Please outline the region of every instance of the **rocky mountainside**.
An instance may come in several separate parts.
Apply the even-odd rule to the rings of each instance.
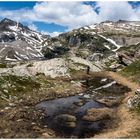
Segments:
[[[0,60],[3,61],[10,61],[25,60],[29,60],[43,57],[43,55],[41,52],[42,46],[42,42],[48,38],[48,36],[42,34],[31,30],[26,26],[22,25],[22,24],[9,19],[6,19],[6,18],[0,21]]]
[[[139,87],[140,81],[140,22],[119,21],[115,22],[108,21],[88,26],[82,27],[60,35],[56,37],[50,37],[31,30],[25,26],[9,19],[5,19],[0,22],[0,124],[0,138],[100,138],[98,137],[106,138],[133,138],[133,133],[138,131],[138,136],[135,138],[140,138],[140,133],[139,118],[135,117],[136,115],[135,111],[140,112],[140,91]],[[129,111],[134,108],[133,112]],[[137,91],[135,95],[133,94]]]
[[[47,46],[43,48],[45,57],[50,58],[56,57],[60,57],[60,55],[64,55],[72,57],[73,56],[80,57],[84,59],[88,60],[95,64],[106,68],[115,69],[119,69],[131,63],[137,59],[139,58],[140,52],[139,41],[140,43],[140,22],[120,20],[116,22],[108,21],[97,24],[92,25],[83,27],[66,33],[61,34],[57,37],[53,38],[51,38],[50,42],[48,42]]]
[[[40,72],[53,77],[53,72],[55,76],[60,75],[70,75],[71,72],[88,69],[87,68],[88,65],[91,69],[91,71],[101,71],[105,69],[110,70],[117,71],[121,69],[139,59],[140,55],[140,42],[139,44],[140,36],[140,22],[130,21],[124,21],[120,20],[116,22],[106,21],[101,23],[83,27],[61,34],[56,37],[50,37],[34,31],[30,30],[28,27],[16,22],[9,19],[3,19],[0,23],[0,58],[1,62],[14,62],[21,61],[25,60],[32,61],[25,65],[26,67],[21,66],[21,69],[25,69],[23,71],[19,71],[20,67],[19,66],[12,69],[11,68],[6,70],[17,73],[16,71],[29,75],[28,73],[36,73]],[[47,59],[47,62],[43,61],[36,62],[41,59]],[[27,66],[31,65],[30,67],[33,67],[32,70]],[[0,71],[0,73],[3,73],[4,69]],[[63,69],[65,66],[65,70]]]

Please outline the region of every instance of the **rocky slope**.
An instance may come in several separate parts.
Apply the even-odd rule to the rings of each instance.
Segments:
[[[132,130],[139,128],[139,120],[135,119],[134,114],[130,114],[126,107],[126,103],[122,103],[122,99],[135,91],[139,86],[129,81],[129,79],[122,77],[117,73],[104,71],[107,70],[120,70],[124,68],[121,72],[136,79],[139,84],[140,70],[140,62],[139,58],[140,54],[139,38],[140,22],[133,22],[121,21],[115,22],[107,21],[102,23],[84,27],[65,33],[53,38],[48,37],[36,32],[21,24],[7,19],[5,19],[0,22],[0,104],[0,138],[53,138],[78,137],[86,138],[93,137],[97,131],[98,132],[96,136],[101,136],[98,134],[106,134],[102,138],[114,138],[126,137],[126,132],[131,134]],[[55,130],[49,123],[55,124],[59,129]],[[37,109],[38,104],[43,104],[43,108]],[[87,68],[90,68],[90,74],[86,74]],[[73,131],[70,131],[64,128],[69,128]],[[65,133],[63,129],[68,131]],[[140,110],[139,106],[138,111]]]
[[[28,60],[42,58],[43,56],[43,54],[41,52],[42,46],[42,42],[48,38],[48,36],[42,34],[31,30],[26,26],[25,26],[20,23],[4,18],[6,19],[1,20],[0,23],[0,59],[2,62],[5,61],[13,61]]]
[[[86,60],[88,60],[92,62],[92,63],[101,67],[112,69],[119,69],[131,63],[138,58],[139,58],[140,52],[139,42],[140,38],[140,22],[127,21],[123,21],[121,20],[117,22],[108,21],[93,25],[87,26],[65,33],[61,34],[57,37],[49,39],[51,40],[49,41],[47,46],[43,48],[43,52],[46,58],[50,58],[59,57],[63,55],[67,56],[68,57],[80,57]]]
[[[51,60],[35,62],[33,61],[34,64],[39,63],[34,68],[39,72],[43,73],[47,76],[46,71],[52,71],[54,72],[49,72],[51,76],[56,73],[63,73],[63,69],[61,72],[56,67],[55,63],[59,63],[59,59],[53,59],[56,58],[60,58],[63,62],[67,64],[67,66],[63,65],[64,67],[68,67],[65,73],[69,75],[69,71],[85,70],[88,65],[91,69],[91,71],[100,71],[105,69],[110,70],[116,71],[120,70],[126,66],[139,59],[140,53],[140,48],[139,44],[140,36],[140,22],[128,21],[123,21],[121,20],[116,22],[108,21],[97,24],[92,25],[79,28],[66,33],[61,34],[56,37],[52,37],[46,36],[34,31],[30,30],[28,27],[24,26],[20,23],[18,23],[9,19],[3,19],[0,23],[0,58],[1,62],[8,62],[28,60],[29,61],[34,60],[45,59],[51,59]],[[53,68],[48,68],[50,64]],[[59,71],[55,72],[56,68]],[[0,73],[4,72],[1,69]],[[16,63],[13,65],[17,65]],[[35,68],[38,66],[39,68]],[[28,69],[28,67],[25,68]]]

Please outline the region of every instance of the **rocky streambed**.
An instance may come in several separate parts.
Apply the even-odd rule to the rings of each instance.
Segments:
[[[116,112],[117,108],[120,104],[124,96],[124,93],[128,92],[131,90],[129,88],[117,83],[117,82],[107,77],[104,77],[96,76],[93,78],[89,78],[85,80],[81,80],[82,86],[85,87],[85,91],[76,95],[68,97],[58,98],[50,100],[43,101],[37,104],[36,108],[40,110],[40,109],[44,111],[45,115],[42,120],[43,125],[46,125],[55,132],[57,137],[66,138],[87,138],[93,136],[103,130],[111,127],[116,119],[117,119]]]

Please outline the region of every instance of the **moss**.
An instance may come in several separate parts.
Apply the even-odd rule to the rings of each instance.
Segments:
[[[7,65],[4,63],[0,63],[0,68],[7,68]]]

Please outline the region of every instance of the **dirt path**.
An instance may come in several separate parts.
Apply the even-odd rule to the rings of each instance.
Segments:
[[[111,77],[119,83],[124,85],[127,86],[132,89],[132,92],[126,93],[126,97],[123,102],[119,107],[117,112],[117,116],[118,116],[120,120],[118,125],[119,126],[113,129],[109,129],[104,131],[105,132],[98,134],[100,135],[95,135],[94,139],[95,138],[124,138],[129,136],[131,134],[129,133],[133,131],[138,128],[139,128],[139,121],[140,121],[137,115],[128,110],[126,103],[128,98],[129,97],[133,95],[135,90],[139,87],[139,85],[135,83],[129,81],[127,78],[123,77],[120,75],[116,73],[112,72],[107,72],[106,74]]]

